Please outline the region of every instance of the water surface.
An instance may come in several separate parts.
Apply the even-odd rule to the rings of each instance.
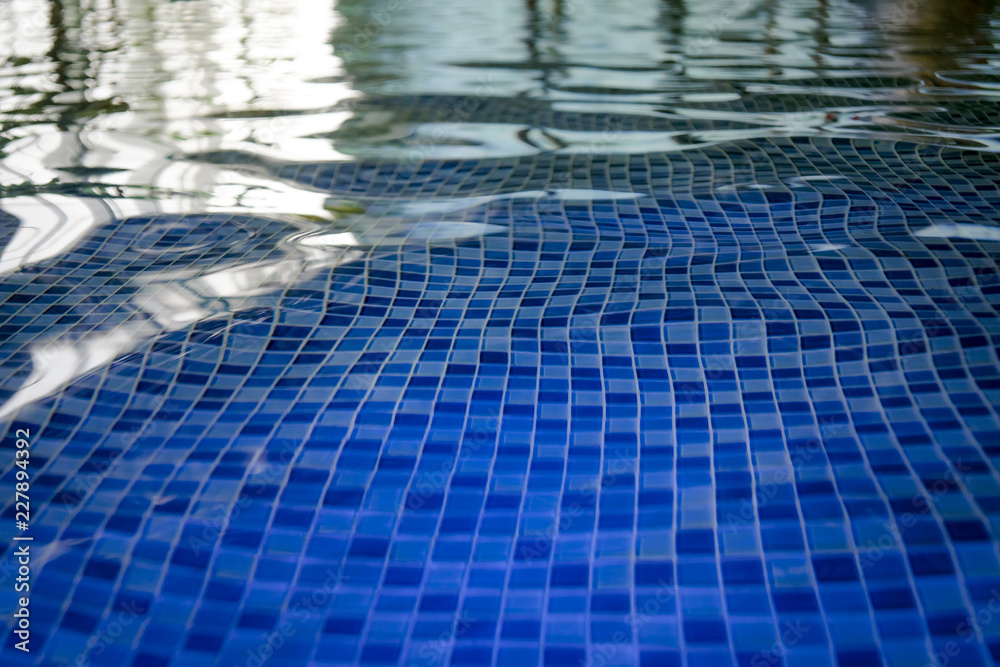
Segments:
[[[160,666],[352,664],[451,665],[989,665],[999,657],[1000,426],[1000,113],[1000,16],[989,1],[601,0],[450,0],[71,2],[14,0],[0,5],[0,423],[4,428],[4,534],[14,536],[14,429],[32,431],[32,652],[24,655],[7,635],[3,664]],[[12,548],[0,545],[3,609],[15,608]]]

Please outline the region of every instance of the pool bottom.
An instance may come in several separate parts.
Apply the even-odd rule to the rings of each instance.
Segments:
[[[32,432],[32,655],[4,647],[8,664],[170,665],[434,664],[603,665],[987,665],[999,649],[1000,571],[993,528],[1000,506],[996,464],[1000,391],[996,155],[899,143],[817,138],[759,140],[675,154],[525,157],[513,160],[269,164],[272,176],[357,202],[332,228],[257,216],[159,214],[110,221],[58,256],[25,267],[4,279],[2,363],[8,427]],[[753,155],[754,182],[738,175]]]

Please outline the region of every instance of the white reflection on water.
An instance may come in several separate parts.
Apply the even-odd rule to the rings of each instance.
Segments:
[[[357,94],[345,83],[310,83],[317,77],[343,73],[328,37],[341,19],[331,6],[295,0],[196,0],[180,3],[142,1],[46,4],[17,0],[0,5],[0,33],[13,38],[0,41],[0,120],[8,125],[0,135],[0,209],[21,221],[11,241],[0,253],[0,276],[23,266],[59,256],[97,227],[116,219],[161,213],[236,212],[329,219],[323,194],[258,175],[177,158],[182,155],[215,150],[239,150],[287,159],[344,160],[328,141],[303,138],[316,132],[335,130],[351,113],[326,109]]]
[[[948,238],[987,241],[1000,241],[1000,227],[989,227],[981,225],[962,223],[943,223],[929,226],[919,230],[915,234],[920,237],[937,238]]]
[[[71,133],[51,129],[8,143],[9,156],[0,160],[0,187],[34,183],[34,194],[0,199],[0,209],[22,221],[11,243],[0,252],[0,275],[12,272],[23,266],[55,257],[68,250],[93,229],[117,219],[162,214],[230,212],[332,219],[325,207],[327,195],[270,178],[220,166],[176,158],[177,149],[140,135],[83,130]],[[98,162],[116,170],[78,181],[71,172],[62,170],[81,155],[91,158],[81,162]],[[79,192],[69,195],[58,192],[75,181]],[[138,163],[142,166],[127,168],[114,165]]]
[[[162,333],[184,329],[199,321],[229,317],[232,313],[264,305],[274,306],[284,290],[325,270],[359,260],[381,248],[449,241],[507,231],[507,227],[469,222],[440,222],[428,224],[417,221],[396,220],[395,224],[359,225],[365,229],[383,229],[378,238],[341,231],[330,232],[317,224],[290,225],[295,231],[278,242],[280,256],[208,270],[196,266],[176,271],[145,271],[128,280],[122,289],[134,289],[127,305],[132,314],[121,324],[77,337],[59,337],[31,347],[32,373],[21,388],[0,407],[0,419],[10,416],[25,405],[56,392],[77,378],[104,366]]]
[[[0,419],[128,353],[157,335],[269,302],[289,286],[336,266],[357,260],[381,247],[444,241],[506,230],[472,222],[439,220],[431,226],[400,216],[357,222],[358,231],[346,233],[331,226],[342,216],[330,209],[329,194],[281,181],[264,170],[235,169],[185,158],[198,153],[233,150],[273,159],[345,160],[329,141],[308,136],[337,129],[351,112],[328,110],[357,94],[345,83],[312,81],[344,73],[328,39],[340,16],[329,5],[283,0],[100,3],[84,11],[70,3],[50,7],[57,15],[20,0],[0,7],[0,32],[16,38],[0,46],[0,88],[5,88],[0,120],[13,125],[0,134],[0,187],[5,188],[0,210],[20,221],[9,242],[0,252],[0,276],[45,261],[56,261],[102,225],[137,216],[223,212],[269,216],[286,221],[289,232],[268,259],[217,266],[190,265],[179,271],[146,270],[130,276],[122,289],[131,290],[125,322],[80,336],[56,336],[31,348],[32,374],[0,409]],[[142,252],[142,235],[131,244]],[[90,113],[94,103],[105,113]]]

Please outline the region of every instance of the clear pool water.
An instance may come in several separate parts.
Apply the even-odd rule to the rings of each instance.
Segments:
[[[6,0],[0,6],[0,559],[1,664],[175,666],[434,665],[709,667],[976,667],[1000,662],[1000,360],[1000,13],[987,1],[707,0],[342,0],[336,4],[288,0]],[[30,597],[30,653],[18,649],[16,611]],[[18,530],[17,484],[28,471],[30,527]],[[30,593],[18,592],[20,549],[30,544]],[[20,467],[17,441],[27,430],[31,462]]]

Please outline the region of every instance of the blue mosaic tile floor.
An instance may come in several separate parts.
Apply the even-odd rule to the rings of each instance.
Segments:
[[[5,639],[3,665],[452,665],[704,667],[988,665],[1000,661],[1000,564],[995,537],[1000,520],[1000,269],[1000,155],[864,138],[746,140],[683,152],[625,156],[546,155],[493,160],[249,165],[291,183],[328,193],[362,222],[336,230],[262,217],[221,215],[132,217],[97,228],[66,253],[3,277],[0,316],[4,451],[13,452],[14,428],[30,428],[32,443],[33,652],[29,661]],[[13,608],[11,541],[5,539],[0,607]],[[15,468],[5,456],[2,501],[12,500]],[[14,523],[13,503],[4,505],[4,532]]]

